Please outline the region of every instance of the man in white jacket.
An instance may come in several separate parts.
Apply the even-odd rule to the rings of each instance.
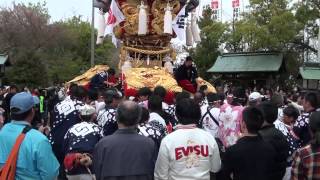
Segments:
[[[220,124],[219,120],[220,110],[221,103],[217,94],[209,92],[207,96],[207,100],[208,104],[204,105],[201,106],[201,112],[202,116],[200,120],[200,124],[204,130],[208,132],[214,137],[218,137],[219,124]]]
[[[176,104],[176,115],[180,123],[177,127],[177,130],[167,136],[162,140],[156,164],[154,176],[156,180],[195,180],[193,179],[202,180],[210,180],[210,172],[218,172],[221,167],[221,161],[218,146],[213,136],[209,133],[201,129],[197,128],[197,124],[201,117],[201,111],[199,106],[192,99],[183,99]]]

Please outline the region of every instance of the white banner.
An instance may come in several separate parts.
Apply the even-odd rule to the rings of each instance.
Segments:
[[[98,34],[96,44],[102,44],[103,42],[104,37],[105,35],[106,23],[105,16],[103,12],[99,11],[98,16]]]
[[[180,11],[175,18],[173,22],[173,29],[175,32],[179,40],[183,42],[185,45],[186,39],[186,23],[187,19],[185,15],[185,11],[186,7],[185,5]]]

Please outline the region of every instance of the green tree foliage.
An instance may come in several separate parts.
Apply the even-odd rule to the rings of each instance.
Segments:
[[[78,16],[62,21],[50,23],[50,18],[45,4],[14,4],[13,8],[0,8],[0,53],[9,53],[13,65],[6,75],[7,83],[16,83],[24,85],[26,76],[33,86],[48,86],[55,83],[65,82],[82,73],[90,67],[90,60],[91,48],[90,44],[91,32],[91,27],[89,22],[83,20]],[[102,45],[97,46],[95,50],[96,64],[108,64],[112,61],[115,61],[113,54],[115,50],[110,40],[106,40]],[[36,76],[35,72],[42,72]],[[19,72],[23,69],[23,72]],[[36,64],[33,66],[29,65]]]
[[[309,0],[307,1],[302,1],[295,4],[294,10],[296,11],[295,15],[296,19],[304,28],[304,33],[311,38],[316,38],[318,34],[319,28],[319,24],[318,26],[316,22],[320,17],[320,1],[318,0]],[[315,53],[317,52],[317,49],[316,49],[308,44],[308,41],[304,41],[304,37],[305,36],[301,35],[295,39],[295,44],[300,48],[307,50],[309,50]]]
[[[74,76],[79,74],[90,67],[90,55],[91,51],[90,46],[90,37],[91,32],[90,23],[82,21],[80,17],[73,17],[65,21],[58,22],[53,24],[53,26],[59,27],[62,31],[61,37],[59,45],[47,50],[46,54],[47,56],[47,62],[49,67],[48,71],[50,79],[51,79],[55,82],[64,82],[69,80],[73,78]]]
[[[306,3],[298,4],[293,7],[288,5],[288,0],[282,0],[273,1],[265,0],[250,0],[250,11],[243,14],[240,19],[233,22],[226,22],[222,23],[212,20],[212,12],[208,7],[204,12],[203,17],[199,23],[201,31],[202,42],[192,51],[200,70],[200,74],[205,74],[205,72],[214,62],[218,54],[218,48],[221,44],[227,52],[246,52],[269,51],[275,51],[282,52],[284,55],[285,66],[290,75],[297,75],[299,67],[303,61],[303,52],[305,48],[313,49],[303,41],[303,31],[305,26],[309,23],[317,27],[315,21],[319,16],[319,0],[311,0]],[[314,36],[318,33],[315,29]]]
[[[21,86],[36,87],[47,83],[48,79],[47,73],[46,70],[44,63],[40,60],[40,57],[34,54],[29,52],[25,52],[20,55],[16,58],[16,62],[14,68],[10,69],[12,70],[7,73],[7,77],[11,83],[12,82]]]
[[[97,64],[106,64],[113,68],[117,69],[119,60],[119,56],[120,52],[118,48],[117,50],[115,47],[112,43],[111,44],[112,40],[110,36],[107,36],[104,41],[104,43],[96,46],[95,51],[95,60]]]
[[[293,13],[289,8],[286,0],[269,1],[263,0],[250,0],[250,9],[253,9],[248,13],[244,14],[242,20],[234,22],[230,27],[228,33],[227,46],[228,50],[232,52],[245,51],[281,51],[284,49],[288,49],[288,45],[293,42],[296,36],[303,27],[297,22]]]
[[[199,22],[199,26],[201,30],[201,43],[198,44],[196,48],[190,50],[191,55],[195,61],[195,64],[196,62],[199,73],[201,77],[208,78],[209,74],[205,72],[214,64],[214,63],[219,54],[219,46],[223,41],[224,37],[223,36],[224,32],[226,29],[226,25],[220,22],[215,21],[211,18],[212,14],[211,10],[208,6],[204,11],[203,17],[201,18]]]

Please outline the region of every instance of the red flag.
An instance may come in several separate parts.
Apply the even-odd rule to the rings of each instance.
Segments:
[[[219,2],[215,0],[212,0],[211,3],[211,9],[218,9],[219,7]]]
[[[240,6],[240,4],[239,0],[233,0],[232,3],[232,7],[235,8]]]
[[[116,19],[111,10],[110,8],[108,12],[107,25],[115,24],[116,23]]]
[[[119,8],[115,0],[112,0],[108,14],[107,24],[110,25],[114,26],[125,20],[125,17]]]
[[[107,27],[105,33],[106,34],[112,34],[112,40],[113,44],[117,47],[118,41],[114,34],[113,33],[113,28],[120,23],[125,20],[125,17],[119,7],[116,1],[117,0],[112,0],[111,3],[110,8],[108,12],[108,17],[106,23],[107,23]]]

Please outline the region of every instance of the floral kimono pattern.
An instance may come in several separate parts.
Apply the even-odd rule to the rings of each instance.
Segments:
[[[241,106],[235,106],[229,105],[221,108],[221,112],[219,118],[220,123],[219,130],[219,137],[225,147],[230,147],[228,146],[234,145],[239,138],[241,134],[240,131],[240,124],[242,120],[242,112],[244,108]]]

